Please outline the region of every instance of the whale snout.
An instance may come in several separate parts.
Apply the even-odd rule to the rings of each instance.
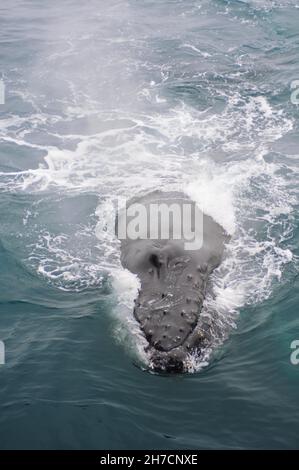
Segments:
[[[185,365],[184,363],[185,355],[183,352],[179,351],[172,350],[172,351],[165,353],[158,351],[154,351],[151,357],[151,369],[156,372],[161,373],[181,373],[185,372]]]
[[[161,292],[153,291],[149,288],[147,289],[143,288],[135,302],[134,315],[140,325],[145,338],[148,343],[146,350],[150,364],[150,370],[160,373],[182,373],[187,371],[186,364],[186,358],[191,354],[198,341],[198,335],[194,335],[197,329],[201,304],[201,299],[197,298],[194,292],[190,301],[186,303],[182,297],[179,289],[173,290],[170,295],[161,296]]]

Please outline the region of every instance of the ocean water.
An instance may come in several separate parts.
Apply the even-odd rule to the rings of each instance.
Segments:
[[[290,362],[292,340],[299,340],[298,249],[298,182],[299,106],[291,100],[292,82],[299,79],[299,0],[102,0],[78,1],[2,0],[0,7],[0,70],[5,86],[6,101],[0,107],[0,339],[5,345],[5,365],[0,365],[0,449],[182,449],[299,448],[299,367]],[[190,358],[189,374],[164,377],[147,373],[144,341],[131,314],[139,280],[120,267],[119,246],[109,226],[114,217],[113,201],[116,196],[125,197],[159,188],[183,190],[232,234],[223,263],[214,274],[202,314],[215,317],[217,326],[213,345],[204,358]]]

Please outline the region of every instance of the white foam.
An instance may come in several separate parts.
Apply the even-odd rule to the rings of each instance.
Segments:
[[[195,46],[191,44],[185,43],[187,44],[184,44],[180,47],[188,48],[199,54],[201,56],[205,58],[211,57],[211,54],[205,51],[200,50],[200,49]]]

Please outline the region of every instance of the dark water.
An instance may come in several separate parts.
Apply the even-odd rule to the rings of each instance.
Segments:
[[[298,298],[298,105],[291,103],[291,82],[299,78],[299,3],[294,0],[203,1],[187,0],[109,0],[82,2],[75,0],[43,2],[36,0],[2,0],[0,8],[0,67],[6,87],[6,104],[0,107],[0,338],[6,345],[6,364],[0,366],[0,448],[69,449],[298,448],[299,414],[299,366],[290,364],[291,342],[299,338]],[[190,375],[167,377],[152,375],[133,365],[138,362],[146,363],[142,341],[130,312],[138,281],[120,268],[118,246],[111,231],[102,229],[114,218],[112,199],[116,196],[128,197],[152,188],[183,189],[233,235],[222,266],[214,274],[203,314],[218,316],[214,348],[204,360],[190,359]]]

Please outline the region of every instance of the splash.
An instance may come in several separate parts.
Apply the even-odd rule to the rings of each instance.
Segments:
[[[292,210],[296,200],[290,188],[295,175],[291,166],[286,177],[283,163],[270,159],[273,143],[292,131],[293,121],[270,102],[247,70],[242,51],[232,51],[233,71],[215,71],[213,61],[217,54],[206,46],[200,47],[184,36],[183,23],[176,26],[181,29],[181,39],[173,38],[165,30],[165,43],[177,44],[177,59],[165,54],[163,64],[155,37],[138,36],[128,4],[123,4],[117,16],[119,4],[112,2],[106,4],[101,17],[89,18],[83,6],[80,15],[76,12],[72,31],[67,31],[64,24],[57,28],[55,43],[48,44],[34,71],[38,79],[19,83],[14,95],[27,109],[26,113],[7,116],[0,120],[0,142],[15,151],[28,152],[32,160],[28,168],[12,157],[0,174],[0,190],[6,194],[29,195],[35,202],[24,210],[23,229],[28,236],[26,263],[44,279],[59,289],[74,291],[101,287],[108,276],[116,293],[116,319],[115,336],[132,351],[135,347],[144,362],[144,340],[133,320],[132,308],[139,281],[121,269],[118,243],[113,232],[106,229],[115,215],[112,202],[115,195],[127,198],[155,189],[184,191],[232,235],[224,261],[211,278],[211,293],[207,296],[202,314],[213,319],[216,326],[214,342],[204,358],[190,358],[190,370],[195,370],[208,363],[211,351],[223,341],[231,329],[235,327],[238,313],[243,306],[263,301],[271,295],[275,281],[281,280],[284,266],[292,260],[292,252],[281,246],[293,230]],[[208,70],[201,71],[191,58],[203,58]],[[50,220],[44,220],[46,211],[57,214]],[[66,210],[60,210],[61,200],[70,202]],[[176,64],[181,62],[187,69],[180,73]],[[92,205],[86,202],[91,195],[95,201]],[[71,202],[75,196],[80,196],[80,202]],[[85,26],[87,22],[90,27],[87,35]],[[99,24],[103,26],[99,36]]]

